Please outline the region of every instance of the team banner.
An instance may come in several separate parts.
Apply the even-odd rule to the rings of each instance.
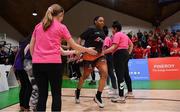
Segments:
[[[153,80],[180,80],[180,57],[169,57],[165,58],[149,58],[148,61],[150,75],[150,79]]]
[[[133,59],[129,60],[128,67],[129,65],[129,73],[132,80],[150,80],[148,67],[148,63],[147,59]]]

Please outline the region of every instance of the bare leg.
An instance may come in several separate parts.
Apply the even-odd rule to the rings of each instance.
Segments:
[[[99,83],[98,91],[102,92],[105,86],[108,74],[107,65],[106,60],[105,59],[101,59],[97,62],[96,66],[98,69],[100,74],[100,78]]]
[[[86,80],[90,74],[92,72],[93,68],[84,67],[84,72],[82,76],[80,78],[78,83],[78,87],[76,88],[81,89],[84,82],[84,80]]]

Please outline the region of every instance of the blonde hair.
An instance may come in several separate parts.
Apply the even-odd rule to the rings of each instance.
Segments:
[[[64,13],[64,9],[59,5],[58,4],[54,4],[52,5],[48,8],[44,17],[42,21],[43,25],[43,28],[45,32],[50,26],[51,26],[52,22],[54,16],[56,16],[61,13]]]

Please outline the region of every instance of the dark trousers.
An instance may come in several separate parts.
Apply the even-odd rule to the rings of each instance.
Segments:
[[[95,72],[94,69],[91,73],[92,81],[95,81]]]
[[[80,68],[80,64],[75,62],[69,62],[69,67],[68,65],[69,69],[69,76],[70,78],[75,77],[80,78],[81,76]]]
[[[122,96],[120,97],[124,96],[124,89],[125,81],[124,83],[125,75],[127,75],[126,72],[130,72],[125,70],[127,70],[126,68],[128,64],[126,63],[128,63],[129,55],[128,51],[125,49],[119,49],[121,50],[117,50],[113,55],[113,59],[115,71],[117,78],[119,92],[119,96]]]
[[[68,63],[69,74],[69,78],[75,77],[75,72],[73,70],[73,63],[71,62]]]
[[[125,82],[127,86],[128,92],[132,92],[132,81],[130,76],[129,73],[128,63],[129,59],[128,59],[125,66],[125,75],[124,79],[125,77]]]
[[[37,111],[45,111],[46,109],[46,105],[48,94],[48,85],[50,81],[51,92],[52,94],[52,105],[51,110],[54,111],[61,111],[61,94],[62,76],[61,74],[62,70],[62,65],[60,64],[33,64],[33,73],[37,82],[37,84],[39,91],[39,96],[37,106]]]
[[[73,69],[73,70],[76,74],[77,78],[80,78],[81,77],[80,64],[79,63],[75,63],[72,65]]]
[[[32,87],[27,74],[25,70],[16,70],[15,73],[18,78],[19,79],[21,84],[20,89],[19,96],[20,106],[21,106],[27,109],[29,108],[29,101],[31,96],[32,88]]]
[[[113,69],[114,68],[113,65],[113,56],[111,54],[107,54],[106,56],[108,71],[108,76],[109,76],[111,81],[112,87],[113,89],[117,89],[117,83],[115,75]],[[109,78],[107,78],[107,82],[108,86],[110,82],[109,79]]]
[[[151,56],[149,57],[154,58],[158,57],[158,52],[151,52]]]

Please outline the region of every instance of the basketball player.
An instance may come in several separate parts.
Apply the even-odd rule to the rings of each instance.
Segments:
[[[80,99],[79,98],[81,89],[84,82],[84,80],[86,80],[90,74],[94,69],[95,66],[99,71],[100,77],[98,90],[94,98],[94,101],[98,104],[100,108],[103,108],[104,106],[104,104],[101,98],[101,95],[105,85],[107,77],[107,67],[106,60],[103,54],[102,56],[101,54],[103,46],[103,42],[106,36],[105,35],[103,31],[104,22],[104,18],[100,16],[98,16],[94,18],[94,24],[93,26],[89,26],[88,29],[81,34],[78,40],[80,44],[81,43],[83,39],[85,42],[84,46],[87,47],[94,47],[95,49],[98,53],[96,57],[92,56],[88,54],[83,54],[84,66],[83,65],[84,72],[82,76],[80,78],[77,89],[75,91],[75,99],[76,103],[80,103]]]

